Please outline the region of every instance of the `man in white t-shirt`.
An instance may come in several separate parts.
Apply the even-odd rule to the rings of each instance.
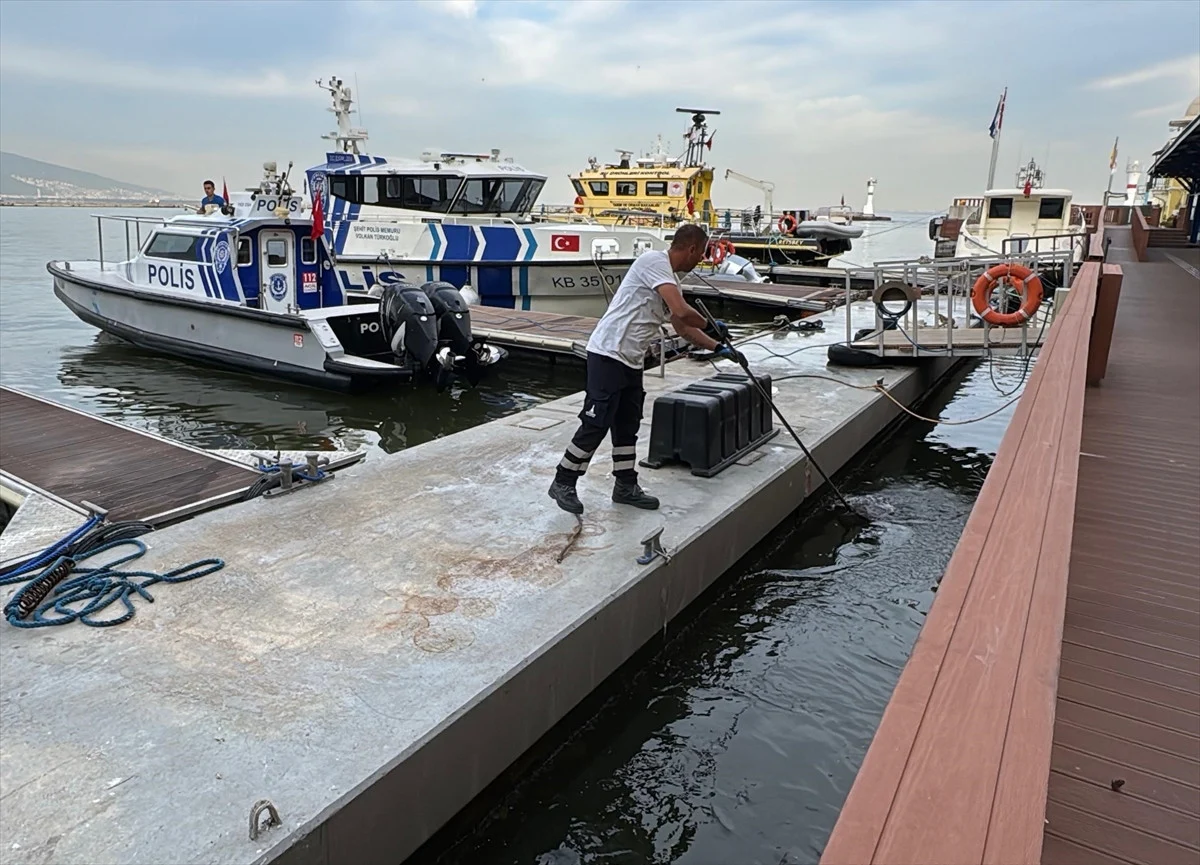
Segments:
[[[587,343],[587,394],[579,416],[581,424],[558,467],[548,495],[564,510],[578,515],[584,511],[576,493],[576,481],[583,475],[602,440],[611,430],[614,477],[613,501],[645,509],[656,509],[660,503],[638,486],[636,468],[636,444],[644,405],[643,372],[647,350],[669,320],[677,334],[701,348],[717,352],[719,356],[740,360],[738,353],[702,332],[707,320],[684,300],[676,274],[690,272],[705,256],[708,238],[701,225],[685,224],[676,231],[669,251],[646,251],[634,261]]]

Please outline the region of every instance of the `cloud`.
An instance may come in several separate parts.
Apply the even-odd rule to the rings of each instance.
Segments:
[[[312,90],[306,79],[298,80],[278,70],[264,70],[254,73],[225,73],[183,66],[151,67],[70,50],[42,48],[16,43],[0,44],[0,72],[60,82],[94,86],[116,90],[144,90],[168,92],[178,94],[238,98],[270,98],[308,96]]]
[[[478,5],[477,0],[442,0],[441,5],[446,13],[459,18],[470,19],[476,16],[478,9]]]
[[[1086,86],[1090,89],[1110,90],[1155,81],[1167,79],[1184,80],[1200,84],[1200,54],[1191,55],[1161,62],[1128,72],[1112,76],[1104,77],[1090,81]]]
[[[1148,118],[1153,118],[1161,121],[1165,123],[1171,119],[1175,119],[1177,115],[1182,115],[1182,107],[1177,101],[1169,104],[1146,108],[1133,112],[1130,116],[1137,119]]]

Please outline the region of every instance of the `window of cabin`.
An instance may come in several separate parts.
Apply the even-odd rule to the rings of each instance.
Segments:
[[[481,214],[489,212],[488,207],[498,193],[500,185],[505,181],[499,178],[473,178],[466,181],[462,186],[462,191],[457,199],[451,207],[451,212],[458,214]]]
[[[638,193],[638,185],[636,181],[616,181],[616,195],[621,196],[636,196]]]
[[[452,176],[387,176],[385,180],[384,198],[381,203],[385,206],[442,213],[448,210],[462,183],[461,178]]]
[[[282,267],[287,265],[287,245],[285,241],[281,239],[268,239],[266,246],[266,253],[267,265],[271,267]]]
[[[237,266],[241,267],[250,265],[252,262],[252,249],[250,237],[242,237],[238,239],[237,248]]]
[[[988,219],[1010,219],[1012,216],[1013,200],[1010,198],[993,198],[989,200],[988,215]]]
[[[647,181],[645,185],[645,191],[647,196],[667,196],[667,183],[664,181]]]
[[[364,176],[359,178],[362,184],[362,196],[360,202],[363,204],[376,205],[380,204],[380,189],[383,178],[375,176]]]
[[[576,179],[572,179],[571,182],[577,196],[586,197],[586,193],[584,188],[581,182]]]
[[[301,263],[308,265],[312,265],[317,263],[316,242],[310,237],[302,237],[300,246],[301,254]]]
[[[609,185],[608,181],[589,181],[589,186],[593,195],[598,196],[609,196]]]
[[[1065,199],[1061,198],[1042,198],[1039,207],[1038,219],[1055,220],[1062,220],[1065,209]]]
[[[529,181],[525,179],[505,179],[498,182],[491,200],[487,206],[487,211],[495,213],[504,213],[513,212],[523,209],[522,205],[526,197],[525,193]]]
[[[146,255],[155,258],[195,262],[200,260],[197,248],[199,238],[194,236],[175,234],[164,232],[157,232],[147,246]]]
[[[328,179],[329,189],[331,195],[353,203],[360,203],[360,199],[357,182],[359,178],[351,176],[333,176]]]

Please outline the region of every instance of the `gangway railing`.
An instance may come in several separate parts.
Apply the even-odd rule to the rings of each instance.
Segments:
[[[1063,285],[1068,285],[1076,267],[1073,249],[1031,250],[985,259],[974,257],[882,260],[871,267],[845,269],[846,344],[885,357],[911,357],[981,356],[994,352],[1027,354],[1043,337],[1055,310],[1042,307],[1018,328],[995,328],[982,319],[973,309],[971,297],[974,284],[988,268],[1003,263],[1023,265],[1042,277],[1047,293],[1058,285],[1049,278],[1063,273]],[[906,289],[911,300],[901,308],[890,307],[884,302],[875,304],[875,323],[866,335],[854,330],[851,304],[855,299],[850,280],[868,280],[873,287],[872,297],[888,284]],[[922,323],[926,316],[931,316],[933,325]]]

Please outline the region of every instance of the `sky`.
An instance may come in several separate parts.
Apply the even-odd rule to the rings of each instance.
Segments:
[[[723,177],[726,167],[774,183],[776,208],[864,203],[866,178],[877,178],[877,211],[942,210],[953,197],[981,194],[993,145],[988,131],[1001,91],[1008,90],[997,173],[998,186],[1032,155],[1044,166],[1047,186],[1071,188],[1080,202],[1099,203],[1107,184],[1113,140],[1120,138],[1115,190],[1124,187],[1126,159],[1149,162],[1200,87],[1200,4],[1193,0],[1026,2],[786,2],[449,0],[217,2],[113,2],[0,0],[0,149],[199,198],[203,178],[226,179],[231,190],[257,183],[265,159],[302,168],[321,162],[334,121],[315,79],[339,76],[354,88],[372,154],[414,158],[427,148],[476,152],[493,148],[550,178],[540,201],[567,204],[573,196],[566,176],[585,167],[589,157],[615,160],[617,148],[646,152],[660,133],[669,152],[682,153],[687,118],[676,107],[720,110],[710,121],[717,207],[760,204],[760,191]]]

